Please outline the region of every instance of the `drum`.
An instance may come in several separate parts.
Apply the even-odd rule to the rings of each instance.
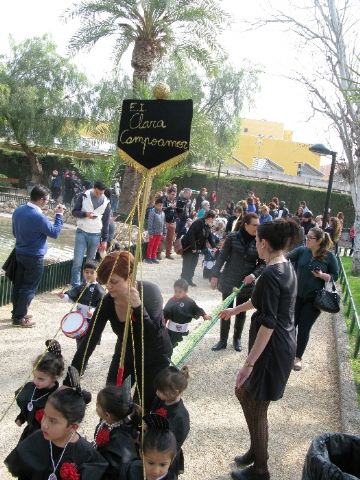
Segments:
[[[61,321],[61,328],[64,335],[70,338],[77,339],[82,337],[86,333],[89,326],[88,319],[84,318],[82,314],[78,312],[70,312],[63,317]]]

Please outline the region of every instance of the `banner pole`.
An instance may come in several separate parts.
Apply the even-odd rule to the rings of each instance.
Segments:
[[[136,283],[136,279],[137,269],[140,257],[142,245],[142,234],[145,218],[146,210],[150,196],[153,178],[153,174],[149,172],[145,174],[145,180],[143,192],[143,199],[141,205],[141,209],[138,213],[138,235],[134,258],[134,262],[131,280],[131,287],[134,287]],[[117,377],[116,385],[119,386],[122,384],[124,377],[125,354],[129,332],[130,320],[131,322],[132,309],[129,301],[128,305],[124,330],[119,367]]]

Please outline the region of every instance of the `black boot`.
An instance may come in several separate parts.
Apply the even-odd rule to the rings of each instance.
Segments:
[[[242,470],[237,471],[233,471],[231,472],[231,476],[233,480],[269,480],[270,476],[269,472],[261,473],[257,473],[254,468],[254,466],[250,466]]]
[[[255,457],[252,451],[250,450],[248,450],[245,454],[237,456],[234,459],[235,462],[238,467],[242,467],[250,465],[255,462]]]
[[[221,318],[220,323],[220,338],[219,342],[212,347],[213,352],[214,351],[218,351],[222,349],[226,349],[227,345],[227,343],[230,327],[230,320],[222,320]]]
[[[240,352],[242,351],[241,338],[241,337],[245,322],[245,318],[239,318],[237,315],[235,318],[234,332],[233,337],[233,346],[235,351]]]

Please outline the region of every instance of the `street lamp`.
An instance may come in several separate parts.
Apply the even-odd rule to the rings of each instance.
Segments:
[[[316,144],[309,147],[309,151],[325,156],[331,155],[332,159],[327,191],[326,197],[323,217],[322,224],[322,228],[325,229],[326,227],[326,223],[329,211],[331,193],[332,191],[333,180],[335,168],[337,151],[332,151],[321,144]]]

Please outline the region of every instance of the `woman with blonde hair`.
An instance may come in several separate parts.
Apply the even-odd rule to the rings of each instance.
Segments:
[[[340,238],[342,229],[341,221],[336,217],[330,217],[328,226],[325,230],[325,232],[329,233],[331,239],[334,245],[334,250],[336,255],[338,252],[338,242]]]
[[[321,311],[313,305],[317,291],[323,288],[325,283],[332,280],[336,281],[338,277],[338,264],[335,256],[332,252],[333,243],[328,233],[317,227],[313,227],[309,231],[306,237],[306,246],[301,246],[288,253],[287,258],[296,264],[298,283],[297,297],[295,308],[295,327],[297,327],[297,344],[296,355],[294,363],[294,370],[302,370],[302,358],[308,342],[311,329],[321,312]]]

